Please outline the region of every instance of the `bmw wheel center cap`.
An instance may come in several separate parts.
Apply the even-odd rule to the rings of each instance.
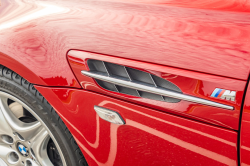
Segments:
[[[26,157],[28,156],[29,152],[28,153],[28,148],[23,145],[24,144],[18,143],[17,146],[18,150],[20,153],[22,155]]]

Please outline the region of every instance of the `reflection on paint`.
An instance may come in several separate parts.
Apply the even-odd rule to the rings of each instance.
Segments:
[[[22,15],[17,18],[13,19],[15,20],[8,21],[2,24],[0,24],[0,30],[11,28],[13,27],[29,21],[32,20],[40,18],[44,16],[47,16],[53,14],[65,12],[67,11],[66,8],[61,7],[53,5],[51,5],[40,2],[39,5],[40,8],[41,6],[41,9],[37,9],[33,11],[26,13],[28,14],[24,16]],[[1,19],[5,19],[5,18],[10,16],[18,11],[14,10],[13,11],[4,17],[0,19],[0,23],[1,21]]]
[[[133,127],[153,135],[184,148],[189,150],[195,153],[199,153],[199,154],[216,161],[227,165],[236,165],[236,161],[225,156],[206,149],[193,144],[187,142],[155,129],[140,123],[134,121],[129,119],[126,119],[126,125]],[[95,155],[91,153],[91,151],[87,149],[87,147],[82,144],[78,141],[77,141],[83,149],[97,164],[101,166],[108,165],[112,165],[114,164],[117,153],[117,131],[120,126],[114,124],[110,124],[110,143],[111,141],[110,149],[107,161],[103,163],[103,162],[98,161],[98,159],[96,159]],[[134,112],[151,118],[155,120],[163,122],[195,133],[226,144],[231,146],[235,146],[235,144],[234,143],[223,139],[203,132],[170,122],[152,116],[135,110],[122,105],[120,105],[116,103],[108,101],[104,101],[99,104],[99,106],[104,106],[107,104],[113,104],[125,109],[129,110]],[[100,142],[100,133],[101,129],[100,123],[100,119],[96,113],[96,140],[94,144],[92,144],[84,137],[82,133],[78,130],[69,122],[68,122],[85,140],[91,147],[97,149],[100,145],[99,140]]]

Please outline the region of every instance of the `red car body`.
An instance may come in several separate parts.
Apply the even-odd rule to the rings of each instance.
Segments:
[[[9,0],[2,0],[0,8],[0,64],[14,71],[35,85],[37,89],[52,105],[63,120],[76,140],[89,165],[221,165],[250,165],[250,123],[250,90],[248,86],[250,65],[250,2],[239,0],[112,0],[71,1],[53,0],[47,1]],[[81,74],[82,70],[89,70],[87,59],[94,59],[135,68],[168,80],[178,86],[184,94],[216,102],[234,107],[234,111],[182,100],[178,103],[169,103],[118,93],[104,89],[98,85],[94,79]],[[94,105],[103,107],[118,112],[127,124],[119,125],[110,123],[100,118],[94,110]],[[210,96],[216,88],[236,91],[235,101],[225,100]]]

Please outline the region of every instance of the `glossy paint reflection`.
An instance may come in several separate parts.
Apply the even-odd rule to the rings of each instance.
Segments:
[[[186,7],[193,8],[206,9],[215,10],[230,11],[249,12],[250,10],[250,4],[248,1],[234,0],[191,0],[193,1],[187,0],[177,0],[179,1],[173,0],[126,0],[126,2],[135,3],[146,3],[153,4],[168,5]],[[124,2],[124,0],[111,0],[114,1],[120,1]]]
[[[9,21],[4,21],[4,23],[0,25],[0,31],[6,29],[14,27],[19,25],[33,20],[36,19],[46,16],[60,13],[65,12],[65,8],[59,7],[60,6],[50,5],[42,2],[38,2],[38,4],[37,4],[40,8],[37,9],[32,11],[28,11],[30,12],[13,18],[13,15],[15,14],[16,10],[11,11],[14,13],[10,13],[8,14],[10,15],[6,15],[6,17],[1,18],[1,22],[3,20],[7,20]]]
[[[47,45],[43,38],[46,32],[40,29],[33,30],[38,26],[33,22],[42,19],[46,17],[53,17],[53,16],[68,12],[68,8],[61,7],[57,5],[42,1],[34,3],[30,3],[20,0],[16,1],[3,1],[0,7],[0,38],[4,40],[5,39],[10,37],[13,39],[7,39],[8,43],[5,41],[0,42],[2,47],[3,46],[0,52],[5,52],[6,47],[16,47],[12,50],[8,50],[11,51],[3,57],[0,57],[2,63],[1,64],[13,70],[29,81],[36,84],[47,85],[66,86],[79,87],[78,83],[75,79],[68,66],[66,60],[56,62],[52,60],[53,58],[55,61],[55,54],[48,50],[52,49],[55,51],[56,47]],[[52,76],[48,71],[51,70],[56,71],[59,73]],[[63,72],[57,69],[61,67],[65,68]],[[35,74],[35,77],[26,73],[26,72]],[[12,62],[11,59],[16,59]],[[54,62],[53,65],[49,62]],[[22,68],[22,70],[18,69]]]
[[[20,63],[26,65],[27,69],[33,72],[42,79],[44,83],[39,82],[32,77],[25,78],[32,83],[53,86],[70,86],[80,88],[74,76],[71,71],[65,56],[70,49],[82,50],[158,64],[164,65],[227,77],[246,80],[248,76],[250,63],[250,55],[249,57],[250,45],[249,41],[250,33],[250,26],[249,5],[248,1],[234,0],[218,0],[170,1],[133,0],[105,1],[81,1],[77,0],[65,1],[56,0],[46,1],[29,1],[17,0],[9,1],[3,0],[0,9],[0,24],[2,28],[0,31],[0,51],[18,62],[14,65],[18,66]],[[67,81],[62,84],[56,79],[63,77]],[[10,63],[6,63],[0,58],[1,64],[12,67]],[[26,73],[20,71],[21,76]]]
[[[85,157],[90,165],[128,165],[132,164],[141,165],[184,165],[189,162],[195,165],[237,165],[237,155],[236,151],[237,133],[235,132],[181,118],[138,106],[100,95],[82,90],[65,89],[57,88],[46,88],[35,86],[52,104],[72,132],[83,151]],[[94,105],[96,105],[116,111],[122,116],[127,125],[116,125],[100,119],[93,109]],[[80,110],[76,113],[71,112],[78,106]],[[67,102],[65,100],[68,96]]]

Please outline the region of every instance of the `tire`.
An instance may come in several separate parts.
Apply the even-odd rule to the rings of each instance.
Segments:
[[[32,124],[41,122],[42,126],[42,129],[49,133],[49,136],[46,144],[47,149],[47,153],[52,164],[56,166],[87,166],[87,163],[84,157],[75,140],[70,132],[62,120],[53,108],[43,96],[37,91],[33,85],[16,73],[9,69],[1,65],[0,66],[0,92],[2,96],[1,100],[5,100],[5,98],[10,109],[14,108],[16,103],[22,103],[23,109],[23,117],[19,117],[16,112],[11,112],[18,118],[23,122]],[[10,147],[16,147],[12,150],[19,152],[15,152],[14,157],[19,154],[19,160],[25,160],[27,166],[31,161],[26,160],[22,153],[20,153],[19,149],[22,138],[21,134],[17,132],[11,136],[7,134],[5,135],[2,134],[2,141],[6,141],[4,139],[5,137],[11,139],[17,140],[19,141],[16,146],[15,142],[6,142],[11,143]],[[29,153],[27,153],[33,160],[37,162],[40,158],[36,159],[36,156],[31,147],[30,149],[26,148]],[[6,158],[5,163],[10,162]],[[57,155],[57,157],[53,157],[53,155]],[[29,140],[27,144],[31,143]],[[32,158],[32,154],[34,154],[33,158]],[[40,162],[41,166],[43,164]],[[0,163],[4,161],[0,161]]]

